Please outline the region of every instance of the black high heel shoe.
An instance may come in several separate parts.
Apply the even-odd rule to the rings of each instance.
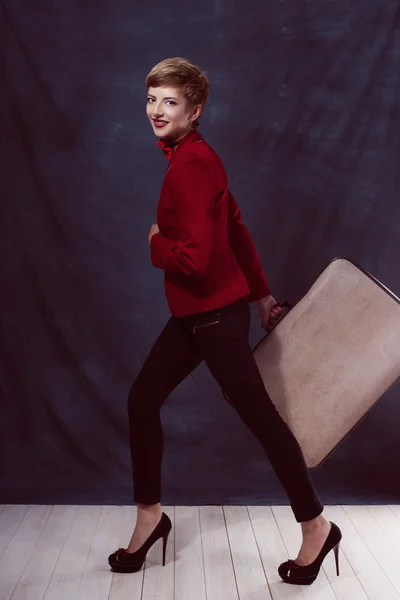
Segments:
[[[327,538],[318,556],[310,565],[304,566],[297,565],[294,560],[289,560],[281,564],[278,570],[279,574],[285,583],[300,585],[309,585],[314,582],[318,575],[323,561],[328,553],[333,549],[335,554],[336,568],[337,575],[339,575],[339,545],[342,538],[342,534],[339,528],[336,524],[331,522],[331,529]]]
[[[150,549],[159,539],[163,538],[163,566],[165,566],[165,559],[167,542],[169,534],[172,528],[172,523],[168,516],[164,513],[163,513],[160,521],[152,533],[143,545],[135,553],[128,553],[124,548],[120,548],[108,557],[108,561],[113,571],[124,573],[129,573],[138,572],[141,568],[145,561],[147,553]]]

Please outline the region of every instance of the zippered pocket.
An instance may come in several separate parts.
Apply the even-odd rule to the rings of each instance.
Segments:
[[[200,325],[194,326],[193,327],[193,334],[195,334],[197,329],[204,328],[217,324],[219,324],[220,321],[218,320],[212,322]]]

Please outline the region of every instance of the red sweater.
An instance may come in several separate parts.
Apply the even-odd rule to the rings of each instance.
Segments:
[[[218,308],[245,297],[251,302],[258,300],[270,294],[268,286],[258,254],[250,234],[242,220],[240,211],[233,196],[229,191],[226,173],[221,159],[195,129],[179,142],[174,151],[162,141],[157,142],[169,160],[169,164],[161,190],[157,213],[157,222],[160,232],[151,238],[151,259],[153,266],[165,270],[165,288],[168,305],[173,316],[179,317]]]

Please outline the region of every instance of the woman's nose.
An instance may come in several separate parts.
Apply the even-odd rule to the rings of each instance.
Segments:
[[[163,114],[162,105],[156,105],[154,108],[154,116],[159,117],[163,116]]]

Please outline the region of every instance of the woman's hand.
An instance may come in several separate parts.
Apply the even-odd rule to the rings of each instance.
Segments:
[[[150,229],[148,236],[149,244],[151,243],[151,238],[152,240],[153,235],[160,233],[159,229],[157,224],[153,224]]]
[[[275,324],[279,316],[282,309],[278,307],[273,308],[276,303],[275,298],[271,295],[270,295],[258,301],[258,308],[262,323],[262,326],[265,331],[268,332],[271,326]]]

